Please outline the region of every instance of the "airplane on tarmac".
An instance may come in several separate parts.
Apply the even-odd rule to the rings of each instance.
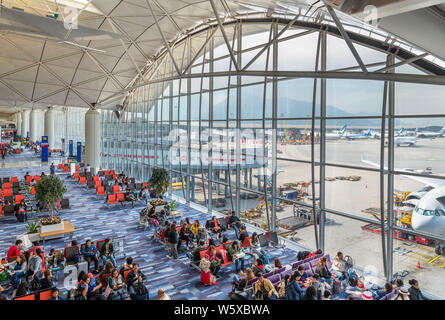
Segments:
[[[444,127],[438,132],[418,132],[416,128],[416,134],[418,138],[432,138],[441,137],[445,135],[445,127]]]
[[[349,140],[364,139],[368,139],[372,137],[372,129],[370,128],[366,133],[356,134],[348,134],[344,136],[345,138]]]
[[[344,125],[341,129],[341,130],[336,133],[334,132],[330,133],[326,133],[325,137],[327,141],[328,140],[335,140],[339,139],[343,137],[346,131],[347,125]]]
[[[405,128],[401,128],[393,135],[396,137],[403,136],[407,135],[406,134]],[[374,135],[376,139],[380,139],[381,137],[381,133],[375,133]],[[389,133],[385,132],[385,138],[388,138],[388,134]]]
[[[406,203],[414,207],[411,218],[411,227],[415,230],[445,237],[445,180],[434,178],[422,177],[418,176],[404,175],[404,177],[423,183],[425,187],[417,191],[410,193],[406,198]],[[441,241],[436,243],[436,247],[435,252],[439,255],[445,255],[445,242]],[[362,162],[380,168],[380,164],[366,160],[362,154]],[[395,169],[396,171],[403,172],[413,172],[406,169]]]

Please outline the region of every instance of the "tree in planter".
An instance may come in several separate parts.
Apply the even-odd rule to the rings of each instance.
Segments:
[[[44,175],[35,186],[36,193],[36,197],[39,202],[43,204],[47,204],[49,209],[50,216],[53,217],[55,203],[63,198],[63,194],[67,191],[62,180],[58,176],[54,175]]]
[[[169,186],[170,180],[169,174],[168,173],[166,169],[160,168],[157,168],[153,169],[151,177],[149,181],[149,185],[155,192],[158,199],[160,195],[166,192]]]

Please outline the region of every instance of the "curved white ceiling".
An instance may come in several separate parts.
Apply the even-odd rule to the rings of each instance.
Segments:
[[[89,107],[93,103],[104,99],[131,86],[137,77],[145,72],[160,52],[165,48],[163,39],[156,24],[156,19],[164,36],[167,41],[172,41],[197,26],[215,19],[210,0],[3,0],[4,9],[0,16],[0,110],[6,112],[14,112],[21,108],[54,105]],[[413,42],[439,57],[445,58],[445,43],[434,41],[425,36],[422,23],[428,23],[429,31],[444,35],[445,20],[440,20],[440,7],[436,7],[434,25],[427,16],[433,12],[416,7],[415,11],[404,12],[399,14],[415,14],[417,31],[411,26],[410,33],[403,32],[405,23],[398,16],[398,12],[394,11],[393,16],[385,16],[381,22],[383,28],[390,32],[401,33],[400,37]],[[276,13],[289,16],[295,15],[312,3],[320,5],[322,1],[308,0],[246,0],[242,1],[228,0],[213,0],[221,18],[260,12],[267,14]],[[63,25],[64,18],[78,14],[78,29]],[[8,19],[7,13],[20,15],[20,19]],[[11,9],[15,7],[24,10]]]

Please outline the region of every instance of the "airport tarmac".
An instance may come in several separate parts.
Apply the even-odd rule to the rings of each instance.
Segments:
[[[331,214],[327,214],[325,250],[334,256],[339,250],[353,258],[356,265],[371,271],[383,274],[382,251],[381,235],[361,229],[366,223]],[[335,210],[375,220],[373,216],[362,212],[363,209],[380,206],[380,174],[368,171],[328,166],[326,170],[326,177],[347,176],[355,175],[361,177],[361,181],[348,181],[342,180],[326,181],[326,207]],[[404,273],[409,272],[403,279],[406,284],[412,278],[418,279],[421,290],[445,299],[445,257],[438,257],[434,252],[434,248],[410,242],[394,239],[394,262],[393,273]],[[434,175],[445,175],[445,138],[419,139],[417,147],[395,147],[395,167],[400,169],[409,168],[416,170],[422,170],[430,166]],[[361,162],[362,154],[368,160],[379,162],[380,144],[379,140],[370,139],[357,141],[331,141],[327,143],[326,162],[368,167],[370,166]],[[288,161],[278,160],[278,169],[284,170],[277,176],[277,184],[282,185],[288,182],[311,181],[310,164],[301,164]],[[280,147],[283,152],[279,154],[279,158],[306,160],[310,160],[311,149],[310,145],[286,145]],[[311,248],[315,247],[315,235],[313,225],[298,229],[295,238],[298,243]],[[424,185],[411,179],[398,175],[395,179],[395,190],[399,192],[406,191],[415,191],[421,189]],[[258,200],[241,200],[242,210],[256,207]],[[278,219],[292,215],[291,206],[278,214]],[[316,168],[316,180],[318,180],[319,168]],[[319,155],[319,146],[316,146],[316,154]],[[316,184],[316,196],[320,185]],[[419,260],[421,269],[416,268]]]

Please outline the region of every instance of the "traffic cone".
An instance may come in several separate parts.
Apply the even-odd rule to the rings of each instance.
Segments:
[[[419,259],[416,267],[418,269],[422,269],[420,265],[420,261]]]

